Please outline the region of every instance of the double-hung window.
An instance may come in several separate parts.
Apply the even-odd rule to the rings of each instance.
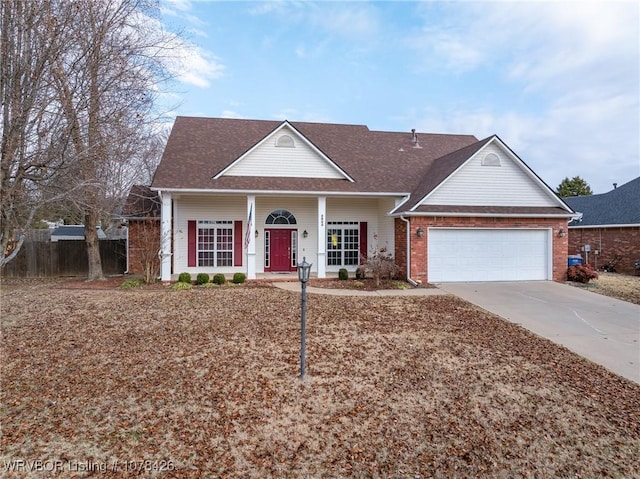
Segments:
[[[327,264],[330,266],[357,266],[359,263],[359,222],[327,222]]]
[[[233,221],[210,221],[202,220],[198,222],[197,245],[197,252],[198,266],[205,267],[220,267],[233,265]]]

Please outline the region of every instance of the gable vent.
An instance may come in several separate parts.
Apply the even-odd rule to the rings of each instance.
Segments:
[[[489,154],[485,155],[481,162],[482,166],[497,166],[497,167],[501,166],[501,162],[499,156],[494,153],[487,153]]]
[[[290,135],[284,134],[283,134],[276,139],[275,146],[277,147],[290,148],[294,148],[295,146],[294,140]]]

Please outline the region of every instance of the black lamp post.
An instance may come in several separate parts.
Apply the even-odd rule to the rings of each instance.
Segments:
[[[310,271],[312,265],[306,262],[306,257],[304,257],[302,262],[297,265],[298,278],[301,283],[301,293],[302,297],[301,304],[301,341],[300,364],[300,379],[304,380],[305,375],[306,361],[306,288],[306,283],[309,281]]]

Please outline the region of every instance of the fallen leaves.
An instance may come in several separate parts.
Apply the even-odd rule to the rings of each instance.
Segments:
[[[2,291],[2,373],[0,397],[1,459],[92,461],[97,464],[130,461],[174,461],[175,470],[136,472],[153,477],[587,477],[631,477],[640,475],[640,387],[518,327],[452,297],[343,297],[308,295],[307,380],[299,381],[299,295],[266,287],[216,289],[115,291],[49,289],[42,286]],[[131,471],[107,469],[106,477],[127,477]],[[14,477],[40,477],[24,472]]]

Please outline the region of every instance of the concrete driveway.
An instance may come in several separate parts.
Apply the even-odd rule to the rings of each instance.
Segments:
[[[587,291],[568,285],[547,281],[529,282],[453,283],[436,284],[438,288],[462,298],[484,309],[525,327],[536,334],[558,343],[619,375],[640,383],[640,306]]]

